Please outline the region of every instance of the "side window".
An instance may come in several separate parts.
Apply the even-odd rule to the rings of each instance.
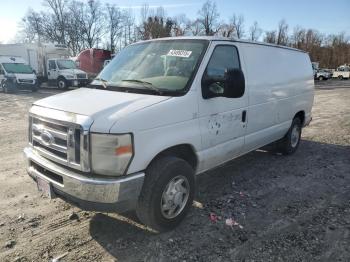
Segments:
[[[225,74],[228,69],[240,69],[240,62],[237,49],[236,47],[228,45],[220,45],[215,48],[213,52],[202,79],[202,93],[208,92],[208,88],[212,93],[220,94],[224,94],[224,84]],[[212,84],[207,85],[203,85],[203,81],[205,83],[206,79],[215,79]]]
[[[0,75],[4,75],[4,71],[1,64],[0,65]]]
[[[49,60],[49,70],[54,69],[56,69],[56,64],[54,60]]]

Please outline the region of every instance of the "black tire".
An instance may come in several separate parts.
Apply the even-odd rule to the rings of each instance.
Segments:
[[[278,151],[282,153],[284,155],[289,155],[295,153],[295,152],[298,148],[300,143],[302,128],[302,123],[300,118],[297,117],[293,119],[291,126],[287,133],[278,143]],[[297,134],[297,139],[295,142],[295,134],[293,134],[293,129],[297,129],[298,135]]]
[[[15,87],[9,88],[7,83],[6,82],[2,84],[4,85],[2,86],[4,94],[5,93],[16,93],[17,91],[17,87]]]
[[[57,80],[57,87],[60,89],[64,89],[64,90],[68,89],[68,84],[65,78],[63,77],[59,77]]]
[[[318,80],[323,81],[324,79],[324,77],[323,76],[319,76],[318,79]]]
[[[169,231],[179,225],[186,215],[193,202],[195,187],[194,170],[185,160],[175,157],[169,156],[165,156],[156,160],[147,168],[144,182],[138,201],[136,209],[136,213],[141,222],[159,232]],[[165,190],[170,182],[180,176],[186,178],[187,180],[188,189],[187,202],[183,201],[183,208],[176,211],[180,212],[173,218],[167,218],[164,214],[164,212],[161,207],[163,199],[163,195],[166,194]],[[175,201],[175,195],[173,199]]]
[[[339,80],[343,80],[343,76],[341,75],[339,75],[338,78]]]

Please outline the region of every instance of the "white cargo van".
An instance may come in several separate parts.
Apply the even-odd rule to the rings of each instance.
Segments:
[[[12,56],[11,57],[7,56],[0,56],[0,88],[3,92],[7,93],[11,92],[15,92],[20,89],[30,90],[34,92],[37,91],[37,79],[35,74],[32,69],[27,63],[27,62],[20,57]]]
[[[212,37],[184,37],[152,40],[130,45],[119,53],[103,70],[89,88],[83,88],[36,101],[30,110],[29,125],[29,145],[24,151],[28,161],[28,173],[36,181],[38,188],[53,197],[58,196],[84,209],[122,212],[134,208],[141,221],[159,231],[169,230],[179,224],[191,206],[194,196],[196,175],[270,143],[277,142],[279,150],[284,154],[292,154],[298,149],[302,127],[310,123],[314,94],[314,84],[312,67],[308,54],[299,50],[267,44]]]

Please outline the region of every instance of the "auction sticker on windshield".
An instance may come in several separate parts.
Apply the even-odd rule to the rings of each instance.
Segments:
[[[169,56],[183,57],[187,58],[191,55],[192,51],[182,50],[169,50],[168,54],[166,55]]]

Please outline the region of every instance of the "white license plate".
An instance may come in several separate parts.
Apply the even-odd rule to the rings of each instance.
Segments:
[[[76,80],[73,81],[73,86],[78,86],[78,81]]]
[[[43,192],[43,194],[50,198],[54,198],[51,186],[49,182],[45,180],[38,177],[37,178],[37,186],[39,191]]]

